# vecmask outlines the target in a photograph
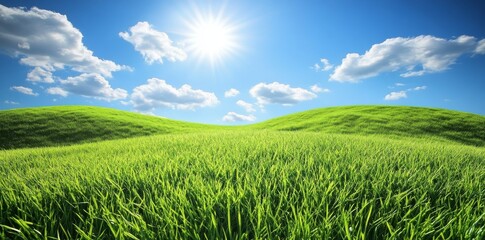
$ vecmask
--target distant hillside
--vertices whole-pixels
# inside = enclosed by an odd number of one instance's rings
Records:
[[[257,129],[267,129],[289,131],[305,131],[367,135],[374,134],[393,136],[400,136],[426,138],[442,139],[449,140],[470,145],[485,146],[485,117],[479,115],[455,111],[440,109],[416,107],[396,106],[348,106],[344,107],[335,107],[316,109],[275,118],[264,122],[252,125],[251,127]]]
[[[47,107],[29,108],[0,111],[0,149],[9,149],[14,148],[47,146],[64,145],[112,139],[117,139],[138,136],[179,132],[196,131],[217,128],[216,126],[176,121],[162,118],[106,108],[99,107],[77,106],[57,106],[55,107]]]
[[[476,146],[485,146],[485,116],[447,110],[415,107],[387,106],[357,106],[322,108],[283,116],[260,123],[243,126],[231,127],[191,123],[100,107],[76,106],[59,106],[57,107],[43,107],[6,110],[0,111],[0,149],[65,145],[131,137],[171,133],[182,133],[222,129],[245,130],[307,131],[344,134],[371,135],[381,135],[394,138],[407,137],[428,138],[451,141]]]

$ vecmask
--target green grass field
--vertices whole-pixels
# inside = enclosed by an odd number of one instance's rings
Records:
[[[485,239],[485,117],[446,110],[404,107],[361,106],[321,109],[286,116],[257,124],[239,127],[225,127],[185,123],[113,110],[85,107],[70,107],[0,111],[2,146],[5,150],[0,150],[0,239]],[[89,131],[105,128],[109,134],[91,137]],[[36,123],[35,131],[14,131],[18,129],[29,129],[30,121]],[[61,122],[78,121],[82,123],[54,127]],[[82,132],[86,139],[68,136]],[[25,139],[5,138],[4,133]],[[131,134],[117,133],[121,128]],[[18,122],[11,116],[24,117]],[[147,127],[135,127],[146,123]],[[44,121],[50,117],[57,120]]]

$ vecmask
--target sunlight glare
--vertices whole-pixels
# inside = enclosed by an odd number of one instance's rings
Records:
[[[221,62],[223,58],[227,55],[235,52],[239,46],[237,43],[236,34],[235,35],[236,26],[221,18],[219,14],[218,18],[211,15],[205,16],[198,14],[194,21],[189,24],[190,31],[188,41],[188,49],[193,52],[201,59],[208,59],[213,66],[217,62]]]

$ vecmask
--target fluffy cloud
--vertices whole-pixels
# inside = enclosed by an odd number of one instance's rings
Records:
[[[313,65],[313,69],[318,72],[319,71],[327,71],[331,70],[334,66],[331,64],[330,63],[328,59],[322,58],[320,61],[321,65],[317,63]]]
[[[398,92],[392,92],[386,95],[384,99],[388,101],[398,100],[399,99],[403,98],[407,98],[407,94],[406,91],[400,91]]]
[[[250,93],[252,97],[256,98],[258,104],[263,105],[273,103],[286,105],[286,106],[295,104],[299,102],[304,101],[310,100],[317,97],[317,95],[305,89],[301,88],[293,88],[286,84],[282,84],[278,82],[268,83],[270,84],[262,83],[257,84],[250,89]]]
[[[38,96],[38,93],[34,93],[32,89],[27,87],[19,86],[14,86],[9,89],[19,92],[23,94],[35,96]]]
[[[244,121],[253,121],[256,119],[255,116],[251,115],[244,115],[233,112],[229,112],[223,117],[223,121],[227,122]]]
[[[226,98],[230,97],[234,97],[238,95],[240,92],[236,89],[232,88],[228,90],[224,93],[224,95]]]
[[[240,106],[244,108],[246,112],[254,112],[256,111],[253,106],[253,104],[249,103],[246,102],[242,100],[239,100],[235,103],[239,106]]]
[[[381,43],[373,45],[365,54],[349,53],[342,61],[341,65],[337,66],[330,77],[330,81],[347,82],[358,82],[359,80],[376,76],[384,72],[390,72],[404,70],[401,76],[406,77],[420,76],[428,73],[439,72],[448,69],[450,65],[454,64],[457,58],[464,54],[471,53],[485,54],[485,44],[484,40],[479,41],[474,37],[463,35],[455,39],[445,39],[427,35],[423,35],[413,38],[390,38]]]
[[[59,87],[51,87],[53,88],[49,88],[45,91],[48,93],[52,95],[59,95],[65,97],[68,95],[68,92],[63,89]]]
[[[24,8],[11,8],[0,5],[0,49],[4,52],[13,57],[20,58],[20,63],[34,68],[27,77],[29,81],[45,82],[49,83],[53,82],[52,73],[57,70],[68,68],[75,71],[83,73],[94,73],[102,75],[106,77],[111,77],[113,71],[117,71],[130,68],[125,66],[121,66],[111,61],[101,59],[93,55],[93,52],[86,47],[82,41],[83,36],[79,30],[75,28],[65,15],[50,11],[41,9],[34,7],[29,10]]]
[[[169,84],[164,80],[152,78],[147,81],[147,84],[141,85],[135,88],[134,89],[131,95],[131,103],[137,111],[148,112],[160,107],[166,107],[174,109],[194,109],[200,107],[206,107],[216,105],[218,100],[214,93],[194,89],[189,85],[186,84],[177,89]]]
[[[29,72],[27,76],[27,80],[34,82],[53,83],[54,81],[52,72],[44,70],[44,69],[39,67],[35,67],[31,72]]]
[[[312,87],[310,88],[312,92],[317,93],[329,93],[330,91],[329,89],[325,88],[320,88],[320,87],[316,85],[312,85],[314,86],[310,86]]]
[[[67,95],[66,91],[67,92],[80,95],[87,97],[93,97],[97,99],[100,99],[109,101],[123,99],[127,97],[128,95],[126,90],[118,88],[114,89],[110,86],[109,82],[102,76],[98,74],[89,74],[85,73],[75,77],[69,77],[65,80],[60,81],[61,85],[59,90],[58,88],[51,89],[49,93],[52,94],[62,95],[63,94]]]
[[[156,61],[163,64],[163,58],[167,59],[172,62],[185,60],[187,56],[185,52],[181,49],[174,46],[166,33],[155,30],[148,22],[139,22],[130,28],[131,35],[127,32],[120,32],[119,36],[133,45],[136,51],[140,52],[144,58],[147,63],[151,64]]]

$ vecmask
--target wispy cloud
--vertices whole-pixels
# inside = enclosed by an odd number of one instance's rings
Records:
[[[235,112],[228,112],[223,118],[222,120],[226,122],[246,121],[253,121],[257,118],[255,116],[251,115],[245,115],[239,114]]]
[[[330,63],[328,59],[322,58],[320,59],[320,63],[316,63],[312,66],[312,70],[313,69],[318,72],[321,71],[327,71],[331,70],[334,66],[331,64]]]
[[[410,88],[406,90],[404,90],[392,92],[388,94],[384,97],[384,100],[391,101],[393,101],[408,97],[407,94],[408,92],[415,91],[421,91],[426,89],[428,87],[426,86],[417,86],[419,87]]]
[[[139,22],[130,28],[131,34],[127,32],[120,32],[119,36],[133,45],[136,51],[140,52],[144,58],[147,63],[151,64],[156,61],[163,64],[163,59],[166,59],[172,62],[179,61],[184,61],[187,56],[185,52],[181,49],[175,46],[166,33],[155,30],[148,22]]]
[[[14,105],[18,105],[19,103],[14,101],[6,100],[4,102],[5,104]]]
[[[326,88],[322,88],[317,85],[312,85],[310,88],[312,92],[317,93],[329,93],[330,91],[330,90]]]
[[[255,112],[256,110],[254,108],[253,104],[246,102],[242,100],[239,100],[235,103],[239,106],[240,106],[245,109],[246,112]]]
[[[479,41],[478,45],[475,50],[475,53],[480,54],[485,54],[485,39],[483,39]]]
[[[16,91],[23,94],[34,96],[38,96],[38,93],[32,92],[34,91],[30,88],[22,86],[12,86],[10,89],[14,91]]]
[[[384,72],[405,71],[399,75],[402,77],[409,77],[420,76],[425,74],[444,71],[454,64],[459,57],[464,54],[485,54],[485,45],[484,40],[478,41],[475,37],[463,35],[457,38],[449,40],[428,35],[422,35],[412,38],[390,38],[381,43],[373,45],[365,54],[361,55],[357,53],[349,53],[335,69],[330,77],[330,81],[347,82],[357,82],[360,80],[376,76]]]
[[[411,89],[415,91],[425,90],[427,87],[425,86],[419,86]]]

